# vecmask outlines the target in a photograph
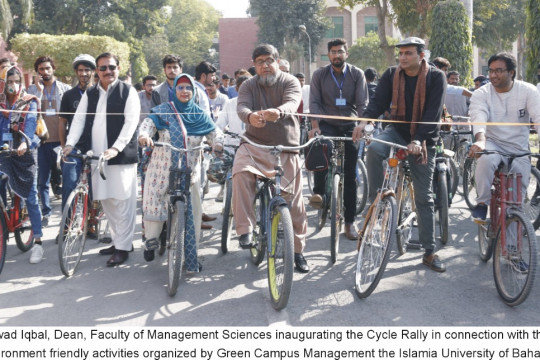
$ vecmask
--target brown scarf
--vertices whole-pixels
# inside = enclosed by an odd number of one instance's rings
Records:
[[[425,106],[426,94],[426,80],[429,68],[425,59],[422,59],[417,81],[416,86],[413,103],[412,116],[410,128],[411,139],[413,139],[416,132],[416,129],[423,116],[423,111]],[[393,120],[406,121],[405,87],[405,75],[403,70],[398,66],[395,73],[393,81],[393,86],[391,110],[391,117]],[[427,163],[427,152],[425,140],[422,143],[422,153],[423,159],[422,163]]]

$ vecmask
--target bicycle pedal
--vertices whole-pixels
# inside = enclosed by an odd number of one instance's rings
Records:
[[[421,249],[422,246],[419,240],[414,239],[411,239],[407,244],[407,249],[412,249],[417,250]]]
[[[484,225],[487,224],[487,220],[477,219],[473,219],[473,222],[480,225]]]

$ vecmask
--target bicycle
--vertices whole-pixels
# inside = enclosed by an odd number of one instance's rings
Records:
[[[313,138],[316,141],[328,140],[332,142],[331,156],[328,163],[324,193],[322,197],[323,200],[321,206],[318,210],[318,227],[320,231],[324,226],[330,211],[331,226],[330,247],[332,264],[336,262],[339,251],[339,235],[344,217],[343,197],[344,185],[345,141],[352,141],[352,137],[337,137],[331,136],[319,135]],[[366,175],[361,177],[362,187],[362,193],[357,193],[357,214],[359,203],[363,207],[367,199],[367,171],[362,159],[358,157],[357,162],[356,171]]]
[[[91,172],[91,161],[98,161],[97,171],[99,171],[101,177],[105,180],[104,168],[105,160],[103,155],[98,156],[94,156],[91,150],[84,154],[77,152],[68,155],[67,157],[81,159],[82,163],[81,172],[77,185],[68,197],[65,203],[59,228],[58,245],[58,253],[60,268],[63,274],[67,277],[73,276],[79,264],[83,253],[86,240],[88,224],[96,225],[96,234],[99,241],[102,225],[105,220],[105,215],[99,203],[91,202],[89,183],[89,176]],[[60,167],[63,152],[59,149],[57,159],[57,167]],[[76,162],[71,162],[63,161],[68,164]]]
[[[436,146],[435,169],[433,179],[433,191],[435,203],[435,211],[437,215],[439,226],[441,243],[446,244],[448,240],[448,210],[451,204],[452,199],[455,193],[453,193],[453,185],[457,186],[457,170],[452,158],[454,152],[444,149],[443,141],[439,138]]]
[[[188,167],[182,169],[183,156],[179,156],[179,160],[176,165],[171,165],[169,176],[169,207],[167,223],[168,274],[168,294],[173,297],[177,291],[184,260],[184,243],[187,218],[187,200],[191,195],[190,188],[192,169]],[[168,147],[173,151],[183,155],[188,152],[203,150],[207,148],[203,145],[188,149],[180,149],[168,143],[160,142],[154,142],[154,146]]]
[[[253,230],[253,240],[254,244],[250,250],[250,257],[253,264],[259,266],[267,252],[267,267],[269,291],[272,305],[277,311],[286,307],[291,292],[292,286],[294,255],[294,235],[292,221],[287,201],[281,195],[281,181],[283,174],[280,153],[285,150],[293,151],[302,149],[310,145],[315,139],[311,139],[303,145],[292,147],[279,145],[271,146],[254,143],[245,136],[239,135],[242,140],[256,147],[269,150],[276,160],[275,168],[276,173],[274,178],[257,178],[256,193],[254,201],[254,206],[256,225]]]
[[[358,253],[355,276],[355,292],[359,298],[366,298],[375,290],[383,274],[389,259],[390,251],[395,235],[401,240],[398,249],[400,253],[404,253],[411,235],[412,225],[416,218],[416,214],[414,206],[414,195],[408,167],[406,163],[407,147],[402,145],[382,140],[372,137],[374,129],[372,125],[367,125],[364,130],[364,140],[377,142],[390,146],[389,158],[385,163],[384,179],[381,188],[379,188],[375,199],[368,209],[363,225],[359,234],[357,249]],[[400,226],[398,227],[398,214],[400,214]],[[396,205],[400,204],[399,213]]]
[[[489,219],[485,221],[476,221],[478,225],[478,240],[481,258],[485,263],[493,256],[493,271],[496,288],[504,303],[510,306],[516,306],[525,301],[533,285],[537,264],[537,241],[533,226],[522,206],[521,174],[505,172],[500,164],[494,175],[492,190],[492,195],[489,208]],[[508,168],[510,168],[513,160],[518,157],[534,155],[530,153],[518,154],[514,155],[492,150],[484,150],[476,154],[499,154],[509,158]]]
[[[225,254],[228,252],[228,246],[232,233],[233,222],[232,199],[232,169],[235,153],[239,146],[230,144],[226,146],[231,148],[235,151],[228,151],[224,148],[224,157],[227,159],[223,162],[227,167],[223,171],[227,173],[224,188],[224,196],[223,219],[222,223],[221,246],[222,253]],[[226,131],[225,134],[237,139],[240,135]]]

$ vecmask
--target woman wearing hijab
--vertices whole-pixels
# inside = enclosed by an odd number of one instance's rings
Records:
[[[17,155],[4,154],[0,155],[0,171],[7,175],[10,186],[16,194],[25,200],[32,228],[35,243],[30,256],[30,263],[40,263],[43,257],[41,215],[37,193],[37,171],[36,167],[37,159],[37,147],[40,141],[35,134],[37,123],[37,114],[39,107],[39,99],[35,96],[26,94],[23,88],[21,71],[13,66],[4,68],[0,72],[0,123],[1,143],[17,150]],[[6,195],[5,182],[0,187],[2,199],[6,203]],[[31,141],[28,145],[17,131],[21,129]]]
[[[164,103],[151,109],[150,115],[144,119],[139,128],[139,145],[144,146],[153,146],[152,137],[158,132],[159,142],[166,142],[178,148],[190,149],[201,145],[204,137],[213,144],[216,149],[222,147],[222,133],[215,126],[212,120],[193,100],[195,86],[193,78],[186,74],[179,74],[174,81],[176,96],[172,102]],[[143,205],[143,218],[146,241],[144,254],[145,260],[150,261],[154,260],[154,250],[159,247],[159,236],[168,215],[168,194],[169,172],[171,165],[177,163],[179,159],[179,155],[168,148],[162,147],[156,147],[153,152],[149,163],[144,186]],[[182,154],[182,168],[191,167],[191,181],[190,188],[191,198],[187,200],[187,214],[185,240],[185,255],[186,269],[191,272],[200,272],[201,267],[197,259],[197,249],[201,231],[194,231],[201,228],[202,205],[200,193],[201,151]]]

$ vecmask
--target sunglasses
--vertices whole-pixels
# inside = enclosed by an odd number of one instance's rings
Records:
[[[113,71],[117,69],[117,66],[115,65],[109,65],[107,66],[102,66],[98,67],[99,71],[103,71],[102,72],[107,70],[108,68],[111,71]]]
[[[178,85],[176,88],[177,91],[181,91],[185,90],[188,91],[193,92],[193,86],[189,85]]]

